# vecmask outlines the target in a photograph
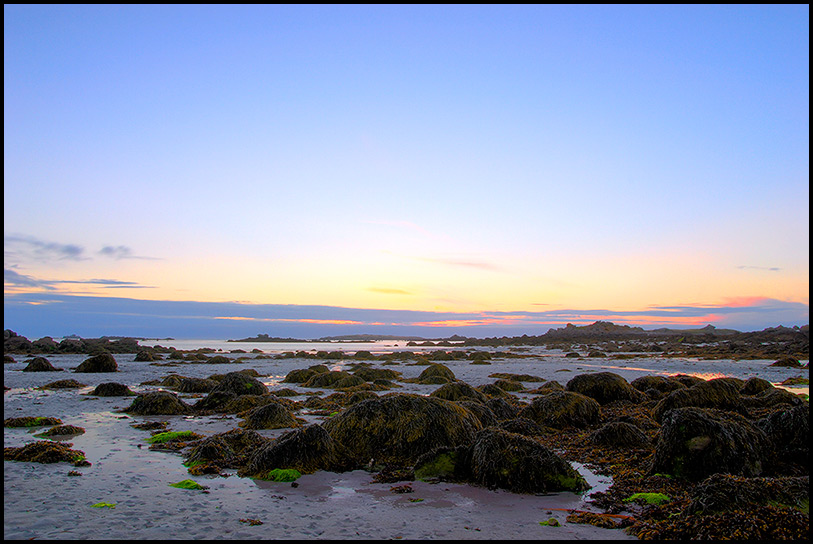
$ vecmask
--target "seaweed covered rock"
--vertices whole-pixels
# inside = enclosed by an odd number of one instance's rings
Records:
[[[494,428],[488,428],[477,434],[467,456],[472,483],[491,488],[505,489],[517,493],[543,493],[563,491],[581,492],[590,487],[579,473],[547,447],[528,437]]]
[[[101,383],[92,391],[87,395],[96,396],[107,397],[130,396],[134,396],[137,394],[130,390],[129,387],[123,384],[114,382]]]
[[[227,432],[215,435],[206,438],[197,443],[191,450],[184,463],[190,473],[218,473],[225,468],[238,468],[244,466],[252,455],[271,441],[252,430],[234,429]]]
[[[631,386],[640,391],[646,393],[651,390],[661,394],[667,394],[678,389],[683,389],[688,386],[683,383],[674,377],[651,375],[646,375],[637,378],[630,383]]]
[[[444,365],[439,363],[432,363],[423,370],[416,380],[408,380],[416,383],[425,384],[443,384],[456,381],[456,378],[451,369]]]
[[[176,391],[183,393],[208,393],[214,390],[219,384],[219,382],[210,378],[201,378],[178,376],[173,380],[171,384],[163,384],[166,386]]]
[[[232,372],[225,375],[210,393],[230,393],[237,396],[242,395],[264,395],[268,394],[268,389],[263,383],[243,372]]]
[[[303,387],[316,388],[323,388],[340,389],[354,387],[365,383],[365,380],[346,371],[329,371],[322,373],[317,373],[311,376],[307,381],[302,384]]]
[[[352,459],[361,466],[367,465],[372,458],[381,463],[388,463],[400,465],[412,465],[419,456],[439,447],[453,447],[470,442],[476,432],[481,429],[481,424],[474,414],[453,402],[442,399],[409,394],[388,394],[378,398],[366,400],[348,408],[323,424],[334,440],[344,448]]]
[[[102,353],[91,357],[82,362],[75,370],[74,372],[83,373],[97,373],[118,372],[118,366],[116,361],[112,354],[108,353]]]
[[[592,398],[602,405],[617,401],[641,402],[645,398],[643,394],[631,385],[620,375],[609,372],[578,374],[567,383],[566,390],[578,393]]]
[[[726,473],[750,477],[760,475],[770,452],[769,443],[764,432],[736,413],[725,411],[692,407],[672,409],[663,416],[662,425],[657,439],[651,472],[663,473],[691,481],[699,481],[715,473]]]
[[[521,408],[517,405],[504,398],[490,398],[485,404],[492,412],[498,420],[506,420],[516,418]]]
[[[495,425],[498,423],[498,419],[488,406],[481,402],[470,399],[464,399],[455,402],[475,415],[483,428]]]
[[[315,424],[286,433],[255,451],[245,466],[238,471],[238,475],[264,479],[270,471],[276,469],[294,469],[302,473],[312,473],[318,470],[329,470],[340,471],[347,467],[341,452],[341,447],[321,425]]]
[[[453,401],[466,400],[472,400],[483,403],[489,400],[485,395],[468,384],[462,381],[455,381],[444,384],[429,395],[432,397]]]
[[[741,395],[755,395],[767,390],[771,390],[775,388],[770,381],[755,376],[747,379],[740,390]]]
[[[29,364],[22,370],[25,372],[62,371],[62,369],[54,367],[49,360],[44,357],[38,356],[26,361]]]
[[[4,460],[30,462],[49,463],[67,462],[76,464],[84,462],[85,455],[83,451],[70,449],[71,444],[61,442],[45,441],[37,441],[21,447],[4,447]]]
[[[391,369],[385,369],[372,367],[362,366],[353,371],[352,374],[368,382],[372,382],[376,380],[384,380],[393,381],[401,378],[401,373]]]
[[[695,515],[740,510],[748,506],[765,506],[775,504],[786,505],[800,510],[805,508],[809,499],[809,476],[799,477],[764,478],[759,477],[747,478],[725,474],[715,474],[704,480],[692,490],[691,503],[684,509],[687,514]]]
[[[252,409],[245,414],[244,421],[239,424],[239,426],[247,429],[274,429],[300,426],[299,422],[282,402],[268,402],[267,404]]]
[[[792,463],[802,467],[809,472],[809,402],[804,403],[784,410],[775,412],[763,419],[758,421],[756,425],[766,434],[773,448],[773,453],[776,459],[783,463]]]
[[[642,449],[651,447],[651,440],[640,429],[633,424],[621,421],[615,421],[606,424],[599,429],[588,436],[588,441],[598,446],[627,449]]]
[[[520,434],[526,436],[540,436],[545,434],[545,430],[541,426],[531,419],[517,417],[512,419],[502,421],[496,426],[500,429],[512,433]]]
[[[782,356],[777,360],[769,366],[781,367],[796,368],[802,368],[803,366],[797,358],[790,356]]]
[[[130,406],[123,411],[136,415],[183,415],[192,413],[191,407],[181,400],[176,394],[166,391],[157,391],[140,395],[135,398]]]
[[[81,383],[76,380],[72,379],[66,379],[62,380],[58,380],[44,385],[36,389],[44,390],[51,389],[77,389],[82,388],[87,386]]]
[[[161,355],[156,353],[152,350],[143,349],[138,351],[133,361],[140,362],[153,362],[161,359]]]
[[[725,378],[718,378],[706,381],[702,381],[685,389],[677,389],[659,401],[652,410],[652,415],[655,420],[660,422],[666,412],[677,408],[688,407],[709,408],[736,412],[743,415],[747,413],[743,404],[740,392],[740,385]]]
[[[530,405],[520,410],[519,417],[528,418],[543,426],[558,428],[570,427],[581,428],[596,424],[600,421],[601,413],[600,406],[596,400],[578,393],[567,391],[554,391],[548,394],[535,398]]]
[[[29,427],[44,426],[61,425],[63,420],[53,417],[31,416],[23,416],[21,417],[4,418],[4,427],[14,428],[15,427]]]
[[[86,433],[84,428],[72,425],[58,425],[35,435],[38,437],[52,437],[57,436],[59,437],[76,435]]]
[[[305,369],[297,369],[290,371],[282,381],[284,383],[306,383],[313,375],[320,373],[328,372],[330,370],[324,365],[315,365]]]

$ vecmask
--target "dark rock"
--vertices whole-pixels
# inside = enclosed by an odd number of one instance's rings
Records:
[[[548,394],[535,398],[530,405],[520,411],[519,417],[531,419],[540,425],[557,428],[570,427],[582,428],[599,423],[601,409],[597,401],[581,394],[569,391],[554,391]]]
[[[444,384],[430,394],[431,397],[454,401],[465,400],[474,400],[483,403],[489,400],[485,395],[468,384],[461,381],[455,381]]]
[[[120,383],[109,382],[100,384],[91,392],[87,395],[107,397],[130,396],[135,396],[136,394],[125,385]]]
[[[118,368],[115,358],[110,353],[104,353],[90,357],[82,362],[75,370],[75,372],[82,373],[97,373],[116,372]]]
[[[378,398],[366,400],[348,408],[324,423],[325,428],[336,442],[343,447],[351,458],[361,466],[367,465],[372,458],[380,462],[410,466],[421,455],[439,447],[451,447],[469,443],[481,426],[476,416],[464,408],[444,399],[408,394],[388,394]]]
[[[566,390],[575,392],[592,398],[602,405],[615,401],[641,402],[645,398],[643,394],[628,383],[624,378],[617,374],[609,372],[601,372],[577,375],[567,383]]]
[[[644,449],[652,446],[651,442],[647,436],[639,428],[632,424],[619,421],[615,421],[606,424],[599,429],[588,436],[588,441],[594,445],[626,449]]]
[[[726,473],[748,477],[759,476],[763,471],[769,452],[769,444],[766,434],[741,416],[732,412],[692,407],[674,409],[665,413],[657,440],[652,468],[652,473],[663,473],[688,480],[699,481],[713,474]]]
[[[134,399],[131,405],[123,411],[136,415],[181,415],[193,413],[191,407],[181,400],[173,393],[166,391],[157,391],[140,395]]]
[[[288,469],[294,469],[305,474],[323,470],[339,471],[345,469],[345,462],[341,451],[341,447],[322,426],[316,424],[285,433],[276,440],[267,444],[255,452],[248,461],[246,465],[238,471],[238,475],[260,478],[265,477],[269,471],[279,468]]]
[[[27,361],[28,365],[22,371],[28,372],[51,371],[63,371],[59,368],[55,368],[45,357],[35,357]]]

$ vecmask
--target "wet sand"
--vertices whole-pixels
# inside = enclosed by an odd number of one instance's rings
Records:
[[[413,493],[392,493],[393,484],[376,483],[369,472],[318,473],[301,477],[296,486],[229,476],[189,476],[179,453],[149,450],[146,442],[149,432],[132,428],[134,422],[169,420],[169,430],[191,430],[208,436],[235,428],[241,420],[234,416],[196,416],[138,417],[119,412],[131,403],[132,397],[99,398],[83,395],[100,383],[116,381],[140,393],[158,388],[139,384],[174,373],[197,377],[249,368],[257,370],[271,390],[286,387],[305,392],[313,390],[279,382],[289,371],[318,363],[311,359],[255,359],[239,363],[218,365],[182,362],[177,366],[157,366],[134,361],[134,355],[116,355],[120,372],[103,374],[81,374],[70,372],[87,357],[80,354],[47,357],[61,372],[22,372],[24,357],[15,356],[17,363],[5,364],[4,418],[26,416],[51,416],[86,429],[86,433],[66,440],[85,453],[92,466],[76,468],[67,463],[47,464],[4,461],[4,539],[446,539],[635,539],[621,531],[565,522],[568,509],[592,510],[588,495],[609,485],[606,480],[584,471],[594,488],[584,494],[522,495],[457,484],[410,481]],[[644,374],[693,373],[710,377],[721,375],[740,377],[760,376],[775,383],[809,371],[768,366],[772,361],[702,361],[644,357],[620,361],[608,359],[570,359],[540,352],[539,358],[493,360],[489,365],[475,365],[468,361],[443,361],[462,380],[475,386],[494,382],[488,375],[497,372],[535,375],[564,384],[577,373],[612,370],[630,381]],[[37,439],[33,434],[44,429],[5,428],[3,446],[20,446]],[[73,378],[87,385],[84,389],[40,391],[34,388],[56,380]],[[209,488],[202,492],[172,488],[168,484],[189,478]],[[385,367],[400,371],[405,378],[416,377],[425,367],[404,363]],[[393,391],[427,394],[439,387],[400,383],[404,386]],[[540,522],[557,517],[561,527],[540,526]],[[115,508],[91,508],[100,501],[115,504]],[[285,429],[259,432],[270,437],[281,435]],[[311,422],[319,422],[322,417],[299,413]],[[352,363],[327,361],[333,367]],[[191,395],[181,395],[188,403],[195,403]],[[82,476],[68,476],[73,470]]]

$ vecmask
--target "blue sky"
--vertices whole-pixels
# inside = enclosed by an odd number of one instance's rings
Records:
[[[495,312],[571,311],[590,317],[599,308],[622,319],[636,314],[641,325],[659,325],[654,308],[784,308],[781,313],[688,312],[662,324],[675,326],[716,325],[750,329],[808,323],[809,290],[809,7],[781,6],[4,6],[4,325],[17,331],[22,303],[44,323],[54,321],[53,304],[33,304],[22,295],[73,297],[77,306],[93,297],[153,301],[156,313],[164,302],[221,304],[263,307],[270,321],[280,305],[310,307],[310,320],[343,320],[316,307],[435,313],[452,323]],[[66,324],[36,334],[83,334],[80,311]],[[274,333],[279,321],[242,322],[248,331]],[[520,334],[548,327],[537,322],[513,328]]]

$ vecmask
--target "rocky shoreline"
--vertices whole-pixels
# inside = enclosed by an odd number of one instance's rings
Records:
[[[173,373],[138,384],[116,384],[118,355],[89,357],[72,370],[76,375],[105,377],[105,382],[86,395],[112,395],[128,403],[119,411],[153,434],[149,448],[182,454],[189,478],[219,478],[230,473],[260,481],[295,481],[305,474],[365,471],[373,481],[390,485],[393,493],[409,493],[418,482],[457,484],[535,495],[566,491],[578,493],[590,487],[568,464],[575,461],[613,479],[610,488],[590,495],[590,508],[566,510],[564,522],[619,530],[640,539],[746,538],[771,539],[805,539],[809,531],[809,401],[758,377],[704,379],[683,374],[626,379],[611,371],[580,373],[562,382],[529,374],[489,372],[492,383],[477,385],[458,379],[456,371],[524,358],[524,353],[466,349],[379,354],[338,352],[263,354],[228,356],[195,351],[130,355],[131,364],[146,365],[160,372],[164,367],[197,368],[196,377]],[[4,458],[14,462],[69,463],[78,468],[92,464],[82,452],[45,436],[43,440],[17,447],[4,447]],[[180,418],[239,418],[239,424],[219,433],[168,431],[166,422]],[[247,363],[294,364],[277,386],[270,389]],[[5,418],[4,427],[51,427],[57,436],[81,431],[27,414],[28,419]],[[209,365],[225,365],[240,369],[206,376],[199,371]],[[57,372],[45,359],[26,372]],[[785,363],[803,371],[808,366],[791,356]],[[424,388],[425,394],[398,391],[411,386]],[[578,366],[582,356],[559,358]],[[45,384],[53,388],[70,379]]]

